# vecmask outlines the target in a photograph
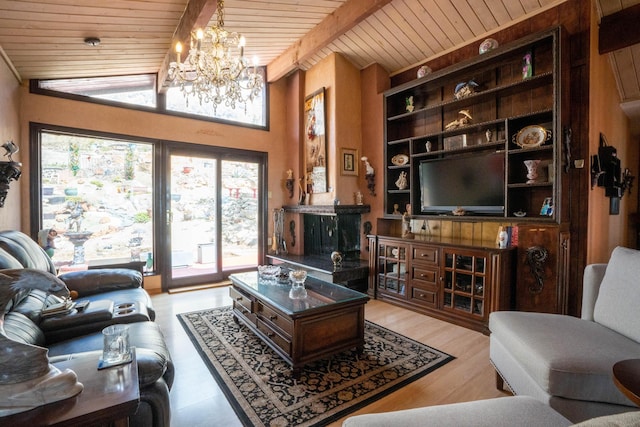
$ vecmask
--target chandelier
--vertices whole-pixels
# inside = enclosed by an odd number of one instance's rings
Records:
[[[225,107],[235,109],[237,105],[243,105],[246,113],[246,103],[261,95],[263,84],[263,79],[257,68],[257,61],[254,57],[253,66],[248,66],[244,54],[245,38],[236,32],[230,32],[224,29],[224,0],[217,0],[217,21],[216,25],[204,29],[199,29],[191,33],[190,50],[185,60],[181,61],[183,46],[179,41],[176,45],[176,62],[170,62],[168,77],[174,85],[179,86],[188,103],[190,98],[197,98],[200,103],[212,103],[216,112],[217,106],[224,103]]]

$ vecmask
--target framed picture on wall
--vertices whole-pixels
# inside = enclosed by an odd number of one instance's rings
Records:
[[[307,192],[314,193],[322,193],[327,192],[328,187],[327,178],[327,143],[325,123],[325,89],[322,88],[305,98],[304,109],[304,118],[305,126],[304,141],[305,163],[305,170],[307,186]]]
[[[357,149],[343,148],[341,150],[341,175],[349,175],[358,176],[358,154]]]

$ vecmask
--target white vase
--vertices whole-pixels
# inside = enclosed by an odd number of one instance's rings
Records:
[[[538,171],[537,170],[540,163],[539,159],[535,160],[525,160],[524,163],[527,169],[527,177],[528,181],[525,183],[529,184],[532,184],[537,182],[538,175]]]

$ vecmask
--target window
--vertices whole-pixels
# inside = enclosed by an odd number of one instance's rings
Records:
[[[261,93],[252,100],[247,101],[245,105],[236,105],[235,109],[227,106],[224,101],[214,107],[214,103],[205,103],[201,104],[198,100],[197,96],[190,96],[188,101],[178,86],[173,86],[169,87],[166,93],[166,110],[173,111],[204,116],[234,122],[260,126],[266,126],[266,89],[267,84],[263,67],[256,68],[258,74],[261,74],[265,83]],[[242,95],[248,96],[249,90]],[[186,85],[188,90],[191,88]]]
[[[242,125],[260,128],[268,128],[267,102],[268,103],[266,76],[264,67],[258,67],[257,71],[261,74],[265,83],[260,94],[251,101],[247,101],[246,105],[237,105],[235,109],[230,108],[223,102],[214,109],[212,104],[200,104],[196,97],[191,97],[188,102],[178,86],[172,86],[167,89],[166,96],[158,97],[156,87],[156,75],[139,75],[42,80],[36,80],[31,84],[32,91],[46,95],[65,97],[70,97],[74,99],[104,103],[119,103],[146,108],[151,108],[160,113],[187,115]]]
[[[55,229],[58,233],[52,258],[57,267],[70,264],[93,264],[100,265],[138,260],[145,261],[153,251],[153,146],[149,143],[45,130],[39,133],[39,154],[41,174],[41,222],[43,229]]]
[[[77,78],[71,79],[37,80],[38,88],[46,90],[90,97],[110,101],[149,107],[156,107],[156,79],[154,75],[138,75],[107,77]]]

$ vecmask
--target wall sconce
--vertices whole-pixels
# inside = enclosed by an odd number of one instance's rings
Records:
[[[605,196],[610,198],[610,214],[619,214],[619,203],[627,189],[630,194],[634,177],[628,168],[621,170],[621,162],[617,155],[617,151],[615,147],[609,146],[604,135],[601,132],[598,154],[592,156],[591,169],[591,184],[592,190],[595,186],[604,187],[605,191]]]
[[[0,207],[3,207],[10,187],[10,182],[13,180],[18,180],[21,174],[21,170],[22,164],[19,162],[14,162],[11,156],[19,150],[19,149],[13,141],[7,141],[1,146],[6,149],[5,157],[8,157],[9,161],[0,161]]]

